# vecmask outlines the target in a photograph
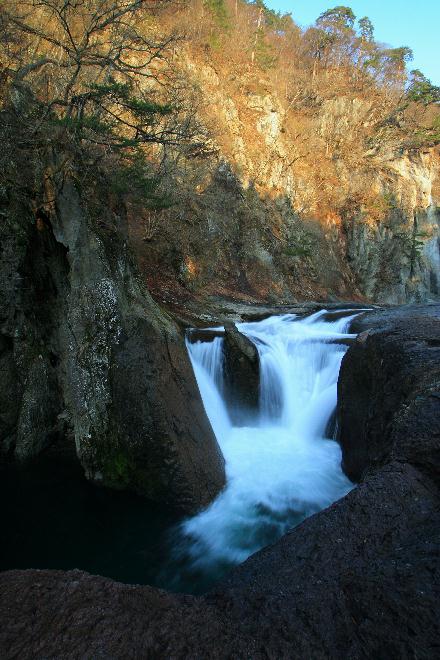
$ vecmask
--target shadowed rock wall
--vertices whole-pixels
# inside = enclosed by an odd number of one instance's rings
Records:
[[[33,211],[24,203],[6,208],[7,220],[2,227],[1,298],[0,415],[0,446],[4,461],[27,461],[45,450],[76,452],[89,479],[107,486],[134,490],[154,499],[192,512],[207,504],[224,485],[224,461],[203,407],[181,332],[172,320],[153,301],[138,278],[120,227],[117,232],[109,229],[112,211],[103,207],[100,219],[92,218],[72,182],[66,181],[57,194],[55,206],[50,212]],[[117,217],[123,228],[124,217]]]
[[[438,478],[436,472],[440,466],[440,427],[438,418],[440,397],[440,305],[412,305],[393,310],[372,312],[358,317],[352,324],[352,331],[361,333],[353,346],[346,354],[342,363],[338,389],[340,436],[343,453],[343,466],[348,476],[357,482],[365,472],[388,461],[391,455],[416,465],[423,465],[425,470],[432,464],[432,478]]]

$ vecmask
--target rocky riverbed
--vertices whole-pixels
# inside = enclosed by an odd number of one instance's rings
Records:
[[[125,585],[77,571],[11,571],[0,574],[1,654],[4,658],[76,657],[129,658],[147,657],[168,658],[305,658],[434,658],[439,656],[440,636],[440,496],[438,487],[440,436],[440,306],[427,305],[372,312],[356,320],[353,329],[362,333],[344,357],[339,386],[342,397],[338,412],[346,470],[360,481],[355,489],[329,508],[306,520],[276,543],[253,556],[230,574],[229,578],[204,597],[174,595],[148,587]]]

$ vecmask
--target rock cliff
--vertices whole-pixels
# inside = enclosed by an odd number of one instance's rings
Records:
[[[125,240],[123,210],[111,207],[111,199],[94,211],[84,195],[80,195],[72,177],[52,185],[52,206],[33,208],[28,195],[19,194],[17,184],[2,200],[0,299],[0,374],[0,448],[2,461],[26,462],[45,452],[59,452],[78,457],[88,479],[105,486],[134,490],[152,499],[190,512],[205,506],[224,485],[224,461],[203,407],[180,329],[154,302],[140,280]],[[29,174],[23,165],[23,182]],[[114,221],[118,223],[117,231],[112,229]]]
[[[180,52],[182,69],[193,79],[201,94],[200,117],[211,131],[210,154],[201,162],[189,162],[170,186],[179,193],[179,208],[148,216],[148,241],[144,241],[138,216],[131,224],[132,237],[151,288],[167,298],[167,285],[172,299],[173,277],[190,296],[195,293],[238,294],[268,301],[287,302],[308,299],[365,299],[381,303],[401,303],[439,298],[440,265],[439,236],[439,148],[410,146],[405,121],[394,116],[389,102],[371,91],[363,92],[347,85],[342,91],[316,84],[309,99],[293,101],[283,96],[278,73],[236,67],[213,51],[186,45]],[[161,269],[162,283],[157,276],[158,264],[166,265]]]

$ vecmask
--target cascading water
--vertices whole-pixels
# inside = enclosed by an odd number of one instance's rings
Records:
[[[352,486],[340,470],[340,447],[332,440],[334,424],[332,415],[336,402],[336,385],[341,359],[346,349],[347,330],[350,319],[339,317],[350,312],[340,310],[332,313],[321,312],[306,319],[299,319],[292,315],[272,318],[256,323],[239,324],[239,329],[257,345],[260,357],[260,411],[254,416],[237,414],[237,405],[226,392],[223,374],[223,341],[219,336],[212,342],[187,344],[205,407],[226,460],[227,486],[214,502],[197,516],[179,522],[176,515],[128,493],[118,493],[105,489],[97,491],[70,462],[61,463],[53,458],[19,471],[1,471],[0,494],[11,503],[4,515],[6,534],[1,553],[0,570],[28,567],[70,569],[76,567],[129,583],[142,583],[189,593],[205,593],[226,571],[312,514],[345,494]],[[230,420],[227,405],[235,407],[233,418],[248,423],[247,427],[235,427]],[[52,517],[45,516],[49,501],[59,523],[54,527]]]
[[[342,341],[347,339],[347,329],[352,316],[329,321],[324,318],[328,313],[324,310],[304,319],[289,315],[274,317],[258,322],[238,324],[238,329],[252,340],[258,348],[261,366],[260,412],[251,426],[233,427],[222,394],[223,384],[222,339],[218,337],[211,342],[188,343],[188,349],[205,408],[226,461],[227,486],[207,509],[182,524],[180,529],[186,539],[179,551],[191,565],[191,570],[212,575],[221,574],[226,568],[243,561],[251,554],[280,536],[288,529],[347,493],[352,486],[340,468],[341,455],[339,446],[331,437],[330,421],[337,402],[337,380],[341,361],[346,349]]]

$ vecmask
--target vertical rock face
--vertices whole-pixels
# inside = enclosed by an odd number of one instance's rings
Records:
[[[137,278],[128,250],[118,233],[100,229],[88,216],[73,183],[66,182],[57,198],[56,210],[47,221],[36,220],[25,207],[13,214],[15,227],[3,228],[2,290],[1,315],[0,369],[3,376],[0,388],[0,450],[9,460],[26,461],[52,445],[73,445],[88,479],[107,486],[134,490],[154,500],[194,511],[207,504],[224,485],[224,461],[203,407],[182,336],[174,322],[159,309]]]
[[[400,304],[439,299],[440,259],[440,215],[434,195],[438,166],[433,154],[425,153],[397,156],[389,153],[374,158],[377,169],[370,183],[377,197],[384,202],[385,217],[374,223],[367,223],[360,212],[345,218],[347,258],[355,275],[360,290],[369,298],[382,303]]]
[[[344,357],[338,384],[338,411],[344,470],[352,480],[359,481],[367,469],[379,467],[391,456],[408,462],[429,472],[431,477],[438,481],[440,465],[439,443],[440,433],[440,305],[411,305],[394,310],[371,312],[353,321],[352,330],[360,332],[357,340]]]
[[[440,299],[439,205],[440,201],[438,147],[407,147],[404,129],[390,126],[386,102],[383,106],[371,94],[348,88],[327,90],[317,85],[310,96],[299,100],[305,89],[298,89],[298,101],[289,102],[271,75],[239,73],[225,62],[218,68],[213,54],[200,57],[197,52],[185,47],[182,58],[196,80],[206,101],[201,119],[214,126],[212,140],[218,154],[201,165],[189,164],[197,192],[189,191],[179,196],[179,204],[160,219],[160,228],[148,248],[155,255],[145,264],[143,239],[137,241],[141,259],[153,283],[158,266],[168,268],[170,279],[183,270],[190,259],[195,268],[183,284],[193,291],[238,292],[271,302],[326,299],[329,295],[344,299],[368,298],[374,302],[400,304]],[[172,253],[177,263],[170,268]]]
[[[26,460],[35,456],[63,435],[64,420],[58,417],[64,410],[57,369],[60,353],[56,329],[62,315],[63,303],[67,290],[67,277],[68,265],[65,258],[65,249],[56,242],[48,224],[40,218],[35,218],[26,204],[12,196],[8,207],[4,206],[4,219],[1,224],[0,233],[1,260],[0,265],[0,455],[6,455],[20,461]]]
[[[249,415],[255,415],[259,407],[260,373],[260,363],[258,351],[253,343],[246,336],[239,332],[234,323],[230,322],[224,324],[225,334],[223,346],[224,364],[224,374],[225,394],[232,420],[237,424],[244,423]]]

